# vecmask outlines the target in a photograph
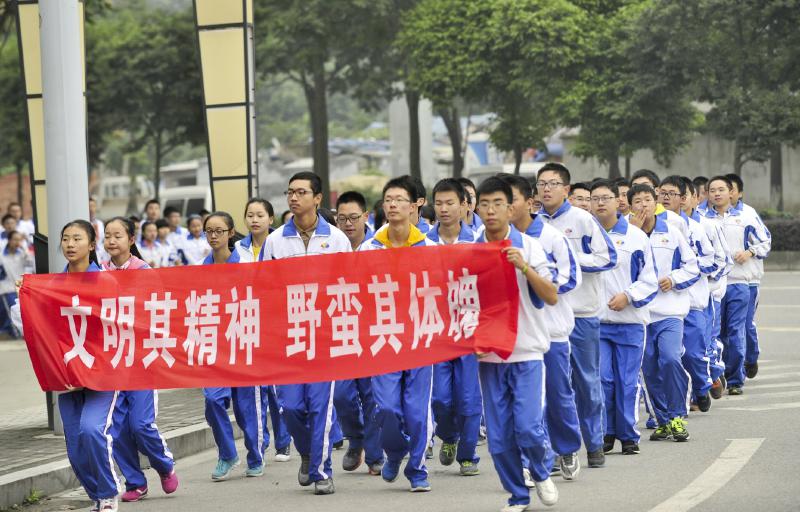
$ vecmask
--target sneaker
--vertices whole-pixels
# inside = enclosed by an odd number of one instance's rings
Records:
[[[716,379],[713,383],[709,393],[712,398],[716,400],[721,398],[724,388],[722,384],[721,379]]]
[[[692,400],[690,403],[689,411],[692,412],[699,412],[700,410],[699,406],[696,401]]]
[[[745,363],[744,365],[746,377],[749,379],[752,379],[756,377],[758,372],[759,367],[757,362],[751,364]]]
[[[101,499],[98,503],[98,512],[118,512],[118,501],[116,497],[115,498]]]
[[[314,492],[315,495],[329,495],[335,493],[335,488],[334,483],[332,478],[328,478],[323,480],[319,480],[314,483],[315,487]]]
[[[146,496],[148,492],[147,486],[140,487],[129,490],[122,494],[121,498],[123,502],[136,502],[140,500]]]
[[[728,390],[728,394],[732,396],[739,396],[743,394],[743,390],[741,386],[736,385],[732,385]]]
[[[364,449],[360,448],[349,447],[343,458],[342,462],[342,466],[343,470],[348,471],[354,471],[362,464],[363,458],[362,459],[363,450]]]
[[[529,505],[525,504],[514,504],[516,505],[506,504],[499,512],[522,512],[530,510]]]
[[[570,481],[575,479],[578,475],[580,471],[580,462],[577,454],[569,454],[561,456],[560,466],[563,479]]]
[[[308,486],[312,483],[310,479],[309,473],[310,465],[310,456],[301,455],[301,465],[298,471],[298,483],[302,486]]]
[[[606,453],[613,451],[616,439],[614,435],[605,435],[603,441],[603,452]]]
[[[380,476],[381,474],[384,463],[382,462],[375,462],[377,463],[368,464],[368,474],[374,476]]]
[[[638,444],[634,440],[622,441],[622,455],[632,455],[640,453],[640,449]]]
[[[217,465],[212,473],[212,480],[217,481],[222,481],[226,479],[230,474],[234,467],[238,466],[239,462],[239,458],[238,456],[231,460],[219,459]]]
[[[650,436],[650,441],[658,441],[667,440],[671,438],[672,434],[669,423],[664,425],[660,425]]]
[[[485,430],[483,427],[480,433],[479,432],[478,440],[476,445],[479,446],[485,445],[487,442],[487,438],[485,434]]]
[[[463,461],[459,463],[460,467],[460,474],[463,476],[475,476],[479,474],[478,464],[471,461]]]
[[[343,439],[334,443],[333,444],[333,449],[336,450],[340,450],[344,445],[344,441]]]
[[[94,501],[92,506],[93,507],[89,509],[89,512],[98,512],[99,510],[100,502],[98,501]]]
[[[527,488],[531,489],[535,488],[535,483],[532,478],[532,476],[529,469],[527,468],[523,468],[523,474],[525,485]]]
[[[647,419],[646,424],[646,428],[650,430],[654,430],[657,429],[658,425],[656,419],[651,416]]]
[[[169,494],[173,493],[177,490],[179,483],[178,478],[176,473],[173,469],[169,474],[165,475],[159,474],[160,477],[162,489],[165,494]]]
[[[428,446],[425,453],[425,459],[428,460],[432,460],[434,457],[434,453],[433,446]]]
[[[431,491],[431,486],[428,480],[423,480],[416,482],[411,482],[410,492],[427,492]]]
[[[690,436],[687,429],[685,427],[685,423],[683,419],[679,417],[671,419],[669,427],[671,431],[673,440],[676,442],[684,442],[689,440]]]
[[[706,395],[697,397],[697,405],[700,412],[708,412],[711,407],[712,400],[708,393]]]
[[[439,454],[439,460],[442,465],[447,466],[451,465],[454,461],[456,456],[456,443],[448,443],[444,442],[441,447]]]
[[[290,445],[285,446],[287,447],[281,448],[276,450],[275,461],[278,462],[288,462],[291,458],[291,450]]]
[[[541,482],[536,482],[535,484],[536,492],[540,500],[545,506],[554,506],[558,501],[559,494],[555,484],[551,478],[548,478]]]
[[[384,481],[391,483],[395,482],[398,479],[401,460],[396,462],[387,459],[384,464],[381,471],[381,475]]]
[[[561,456],[556,456],[554,460],[553,465],[551,469],[550,474],[551,477],[556,476],[560,476],[561,474]]]
[[[257,465],[259,466],[252,467],[248,467],[248,468],[245,472],[245,476],[248,477],[259,477],[263,476],[264,472],[264,470],[263,465]]]
[[[728,388],[727,378],[726,378],[724,374],[723,373],[720,377],[720,380],[723,390]]]
[[[603,452],[602,448],[595,451],[587,453],[588,459],[588,464],[589,468],[596,468],[604,466],[605,462],[605,455]]]

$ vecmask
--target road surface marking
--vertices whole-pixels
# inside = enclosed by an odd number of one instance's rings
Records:
[[[757,377],[761,381],[767,380],[786,379],[790,379],[800,377],[800,372],[784,372],[782,373],[768,374]]]
[[[758,330],[762,332],[800,332],[800,327],[764,327],[758,326]]]
[[[800,290],[800,286],[762,286],[758,288],[762,291],[779,291],[796,290]]]
[[[793,382],[792,383],[766,384],[748,383],[747,388],[749,390],[751,389],[755,391],[757,390],[778,388],[793,387],[800,387],[800,382]]]
[[[726,404],[733,404],[741,400],[757,399],[762,400],[773,397],[783,397],[800,396],[800,390],[792,390],[794,391],[773,392],[769,392],[758,394],[746,394],[742,396],[732,397],[729,399],[724,400],[718,405],[723,406]]]
[[[738,407],[719,407],[718,410],[733,411],[737,411],[760,412],[780,410],[793,409],[800,408],[800,402],[789,402],[787,403],[777,403],[760,406]]]
[[[731,442],[714,462],[708,468],[686,487],[649,511],[651,512],[684,512],[692,509],[710,497],[729,482],[747,463],[763,442],[765,438],[749,438],[747,439],[730,439]]]
[[[758,308],[760,309],[765,308],[800,308],[800,305],[796,304],[759,304]]]

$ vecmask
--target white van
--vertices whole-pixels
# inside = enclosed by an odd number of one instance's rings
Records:
[[[210,187],[206,185],[200,185],[196,186],[174,187],[160,191],[160,200],[162,207],[162,211],[170,206],[176,208],[181,214],[184,220],[188,215],[197,214],[203,209],[211,211],[212,203],[212,197]]]

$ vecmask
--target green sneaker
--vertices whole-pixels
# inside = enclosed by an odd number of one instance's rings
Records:
[[[660,441],[670,439],[672,435],[670,424],[666,424],[662,425],[659,425],[655,431],[650,435],[650,441]]]
[[[443,443],[439,455],[439,459],[441,464],[445,466],[449,466],[454,462],[456,455],[456,443]]]
[[[686,429],[684,420],[680,417],[676,417],[671,420],[669,425],[669,429],[671,430],[673,440],[676,442],[683,442],[688,441],[690,437],[687,429]]]
[[[477,464],[470,461],[463,461],[459,463],[460,465],[460,474],[463,476],[475,476],[479,474],[479,469]]]

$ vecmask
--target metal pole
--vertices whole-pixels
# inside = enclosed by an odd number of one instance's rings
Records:
[[[48,207],[47,216],[49,228],[49,267],[53,272],[64,268],[65,261],[61,253],[58,235],[62,226],[71,220],[78,218],[88,219],[88,172],[86,138],[86,113],[84,93],[83,60],[80,28],[83,22],[77,0],[40,0],[41,29],[40,34],[44,120],[45,162],[47,171]],[[59,434],[64,434],[60,416],[56,415],[54,430]]]

